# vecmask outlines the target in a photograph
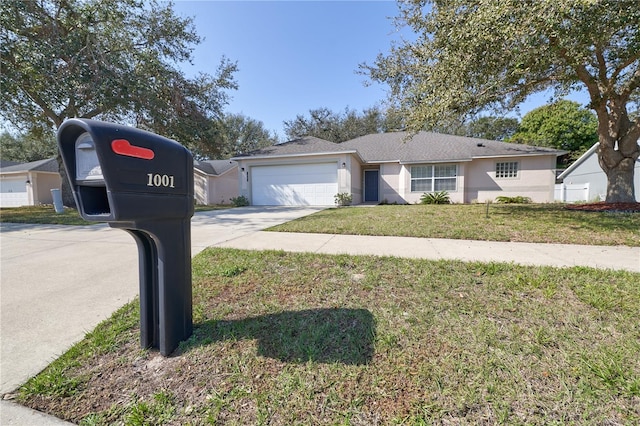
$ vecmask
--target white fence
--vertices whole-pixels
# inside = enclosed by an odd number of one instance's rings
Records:
[[[563,184],[556,184],[554,194],[554,200],[568,203],[582,201],[589,201],[589,183],[575,184]]]

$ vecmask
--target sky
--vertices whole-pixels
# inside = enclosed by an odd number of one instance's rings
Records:
[[[343,112],[346,108],[359,111],[382,104],[387,99],[387,87],[370,81],[365,75],[358,74],[358,65],[364,63],[373,64],[378,54],[387,54],[393,42],[412,35],[408,30],[398,31],[392,19],[398,15],[398,7],[395,1],[382,0],[376,1],[192,1],[175,0],[174,9],[179,16],[194,18],[196,33],[205,40],[195,48],[193,64],[181,64],[182,69],[191,77],[199,72],[214,74],[223,56],[237,63],[239,71],[234,75],[239,88],[230,92],[231,100],[225,109],[225,113],[239,113],[262,122],[267,130],[275,132],[284,140],[284,120],[294,120],[298,114],[307,116],[310,110],[325,107],[335,112]],[[547,103],[549,95],[538,95],[520,107],[520,115]],[[578,94],[569,98],[584,104],[585,98]]]

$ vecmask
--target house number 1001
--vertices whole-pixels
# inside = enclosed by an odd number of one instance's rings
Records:
[[[175,188],[174,183],[174,176],[170,175],[164,175],[148,173],[147,175],[148,179],[147,186],[154,187],[164,187]]]

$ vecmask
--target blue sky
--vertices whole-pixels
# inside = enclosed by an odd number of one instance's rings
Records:
[[[378,84],[365,87],[366,76],[357,74],[358,65],[365,62],[371,64],[379,53],[387,53],[393,41],[401,38],[393,23],[393,17],[397,16],[398,8],[394,1],[183,1],[177,0],[173,8],[179,15],[193,17],[197,33],[205,40],[195,48],[193,65],[186,64],[182,67],[190,76],[199,72],[214,74],[222,55],[237,63],[239,70],[235,75],[239,88],[230,92],[232,99],[225,111],[229,113],[240,113],[264,123],[265,128],[284,137],[283,121],[294,119],[298,114],[307,115],[310,109],[325,107],[337,112],[348,108],[359,111],[382,103],[386,98],[386,87]],[[521,114],[546,103],[548,97],[541,95],[533,98],[521,107]],[[581,102],[580,96],[571,96],[575,100]]]

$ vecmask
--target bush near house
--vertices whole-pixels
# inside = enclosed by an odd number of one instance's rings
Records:
[[[349,193],[343,192],[345,193],[339,193],[334,196],[334,200],[336,205],[339,206],[346,206],[351,205],[352,201],[352,195]]]
[[[498,203],[507,204],[529,204],[532,202],[531,198],[522,196],[516,196],[512,197],[506,196],[500,196],[496,198],[496,202]]]
[[[250,204],[249,199],[242,195],[240,196],[231,198],[230,200],[234,206],[235,207],[240,207],[249,206]]]
[[[420,199],[420,204],[450,204],[450,200],[449,193],[445,191],[437,191],[439,192],[427,193],[423,194]]]

